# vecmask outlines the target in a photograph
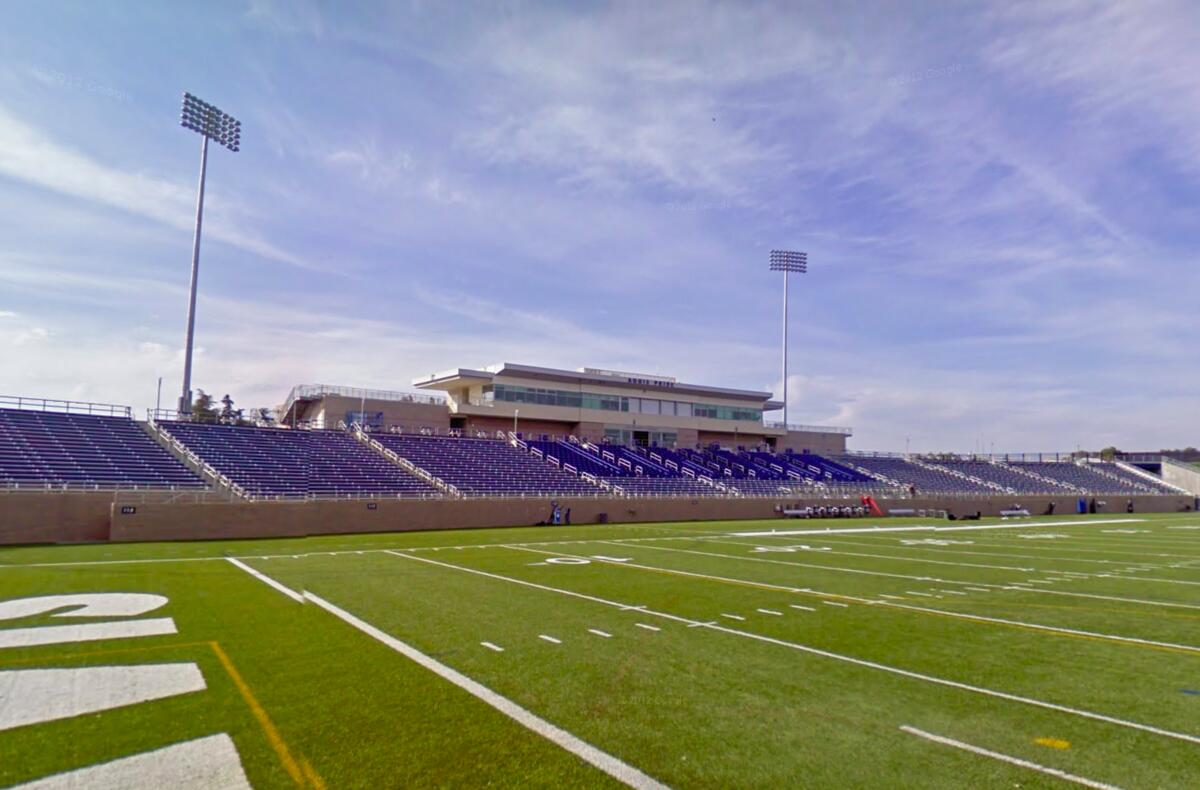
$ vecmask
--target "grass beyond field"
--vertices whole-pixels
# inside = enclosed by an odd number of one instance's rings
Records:
[[[234,542],[18,548],[0,555],[0,785],[59,777],[38,787],[96,786],[361,787],[467,786],[802,787],[1195,787],[1200,760],[1200,516],[1110,516],[960,523],[907,520],[767,521],[507,529]],[[95,597],[13,603],[15,599],[86,594]]]

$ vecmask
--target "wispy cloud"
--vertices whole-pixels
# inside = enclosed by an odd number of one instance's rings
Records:
[[[144,173],[126,172],[102,163],[78,150],[59,143],[37,129],[25,123],[0,104],[0,174],[68,196],[128,212],[179,229],[190,229],[194,222],[194,193],[188,187]],[[268,240],[240,228],[218,209],[210,218],[208,233],[215,238],[265,258],[309,270],[321,270],[325,267],[284,250]]]

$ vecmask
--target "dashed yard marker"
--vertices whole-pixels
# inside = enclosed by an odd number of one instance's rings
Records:
[[[597,629],[593,629],[589,628],[588,632],[601,637],[606,638],[610,638],[613,636],[606,632]]]
[[[539,638],[545,641],[555,644],[561,644],[561,640],[555,638],[544,634],[540,634]]]
[[[730,619],[740,621],[744,621],[745,619],[744,617],[737,615],[724,613],[720,616]]]
[[[844,603],[826,600],[823,600],[820,602],[826,605],[839,607],[848,609],[849,605]]]
[[[635,623],[636,626],[644,629],[657,632],[661,630],[661,628],[655,626],[642,623]]]
[[[812,612],[816,612],[815,608],[807,606],[796,604],[790,604],[789,607],[795,609]]]
[[[761,613],[776,616],[782,616],[782,612],[774,610],[760,608],[756,610]]]
[[[504,648],[501,647],[490,642],[485,641],[480,643],[483,646],[493,651],[498,652],[504,652]]]

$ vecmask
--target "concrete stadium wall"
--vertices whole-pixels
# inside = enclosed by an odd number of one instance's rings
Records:
[[[15,492],[0,495],[0,545],[27,543],[59,543],[104,541],[109,539],[109,534],[113,496],[111,492],[82,493],[40,492]]]
[[[10,494],[0,496],[0,544],[100,541],[135,541],[291,537],[328,534],[525,526],[548,520],[550,505],[547,499],[409,500],[359,500],[292,502],[190,502],[148,501],[148,497],[116,499],[112,494],[56,494]],[[780,518],[776,507],[802,505],[856,505],[857,497],[840,500],[790,500],[747,498],[575,498],[558,500],[563,510],[570,507],[573,525],[597,523],[603,514],[610,523],[629,523]],[[1011,495],[976,499],[917,498],[878,501],[882,509],[945,510],[958,517],[978,512],[991,517],[1018,501],[1035,515],[1045,514],[1053,500],[1056,515],[1075,514],[1077,497],[1016,498]],[[1181,512],[1195,505],[1190,496],[1134,496],[1135,513]],[[1109,498],[1100,513],[1124,514],[1128,498]]]
[[[487,500],[380,500],[369,510],[367,500],[291,503],[142,504],[134,514],[123,514],[114,506],[110,536],[115,541],[218,539],[257,537],[296,537],[305,535],[524,526],[548,520],[550,507],[548,499],[491,499]],[[704,498],[636,498],[630,499],[574,498],[558,500],[563,511],[570,507],[573,525],[597,523],[603,515],[609,523],[630,523],[779,518],[778,506],[805,505],[856,505],[859,499],[799,501],[751,498],[726,499]],[[958,517],[980,512],[985,516],[995,516],[1018,500],[1035,515],[1045,514],[1053,500],[1057,516],[1075,514],[1077,497],[1064,497],[1015,500],[1009,496],[967,500],[931,498],[880,500],[882,509],[946,510]],[[1193,505],[1191,497],[1135,496],[1135,512],[1180,512]],[[1124,513],[1127,499],[1110,499],[1099,513]]]

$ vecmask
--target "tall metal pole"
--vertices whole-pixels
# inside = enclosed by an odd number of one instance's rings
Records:
[[[178,412],[190,415],[192,408],[191,375],[192,363],[200,245],[208,144],[208,135],[202,134],[201,160],[190,284],[189,306],[185,350],[183,385]]]
[[[772,250],[770,254],[770,271],[782,271],[784,275],[783,304],[782,370],[783,380],[783,425],[786,432],[788,423],[788,315],[789,301],[788,296],[789,274],[793,272],[798,273],[807,273],[807,253],[787,250]]]
[[[783,384],[783,425],[786,432],[788,424],[788,290],[789,272],[784,269],[783,310],[782,366]]]

